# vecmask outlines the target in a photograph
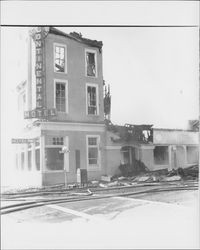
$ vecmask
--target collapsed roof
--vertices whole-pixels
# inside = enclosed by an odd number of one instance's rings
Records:
[[[82,33],[72,32],[68,34],[53,27],[50,27],[49,32],[50,33],[57,35],[63,36],[74,40],[88,45],[90,46],[99,48],[101,51],[101,49],[103,45],[102,41],[93,40],[82,37]]]
[[[153,142],[153,125],[148,125],[144,124],[140,125],[126,124],[123,126],[119,125],[115,125],[113,124],[109,121],[106,122],[107,130],[116,134],[119,136],[119,139],[117,139],[111,138],[113,142],[134,142],[147,144]]]

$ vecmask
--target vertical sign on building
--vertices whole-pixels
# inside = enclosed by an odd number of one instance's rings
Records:
[[[35,72],[36,78],[36,109],[40,109],[43,107],[45,107],[44,98],[45,82],[44,59],[43,61],[44,52],[43,54],[44,46],[43,35],[42,28],[38,27],[36,30],[35,38],[36,56]]]
[[[45,75],[45,37],[47,36],[48,32],[48,28],[42,27],[37,27],[30,32],[33,39],[35,43],[35,63],[36,91],[36,108],[33,110],[24,112],[24,118],[26,119],[39,118],[47,118],[51,116],[55,116],[56,114],[56,110],[54,109],[48,109],[46,106],[46,99],[45,90],[46,86]]]

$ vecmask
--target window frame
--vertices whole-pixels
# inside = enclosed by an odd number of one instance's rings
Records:
[[[68,82],[67,80],[59,79],[54,79],[54,94],[53,92],[54,96],[54,104],[53,104],[55,109],[56,109],[58,113],[64,114],[68,114]],[[56,84],[59,83],[64,83],[65,85],[65,109],[64,113],[63,111],[58,111],[56,108]]]
[[[99,88],[98,84],[94,83],[86,83],[86,114],[89,116],[99,116],[99,91],[98,86]],[[97,113],[95,114],[89,114],[88,111],[88,93],[87,91],[88,87],[95,87],[96,89],[96,101]]]
[[[86,48],[85,51],[85,76],[87,77],[94,78],[98,78],[98,72],[97,57],[97,51],[93,49]],[[88,76],[87,73],[87,52],[92,53],[94,54],[95,64],[95,76]]]
[[[89,134],[91,135],[86,135],[86,160],[87,164],[86,164],[88,172],[89,171],[100,171],[101,169],[101,161],[100,144],[100,135],[95,135]],[[89,164],[89,147],[93,148],[97,148],[98,149],[98,153],[97,164]],[[89,145],[89,138],[97,138],[97,145],[95,146]]]
[[[154,149],[153,150],[153,159],[154,165],[159,166],[169,166],[170,164],[170,160],[171,162],[170,157],[170,150],[169,145],[155,145]],[[165,163],[157,163],[155,159],[156,158],[155,155],[155,151],[156,147],[163,147],[167,148],[167,157],[166,161],[168,162]]]
[[[47,169],[46,163],[45,162],[44,172],[51,173],[60,173],[69,172],[69,153],[66,155],[65,153],[63,157],[64,165],[62,170],[53,170]],[[44,145],[44,150],[50,148],[60,148],[61,151],[63,147],[63,146],[67,146],[69,151],[69,137],[67,136],[59,136],[55,135],[54,137],[63,137],[63,145],[59,145],[47,144]]]
[[[63,74],[67,74],[67,46],[66,44],[58,43],[53,43],[53,69],[54,73]],[[56,47],[64,47],[65,49],[64,57],[65,59],[65,63],[64,72],[57,72],[55,66],[56,52],[55,54]]]
[[[186,155],[186,164],[187,166],[191,166],[195,164],[199,164],[199,153],[198,146],[194,145],[186,145],[186,153],[185,151]],[[197,162],[193,163],[189,162],[188,157],[189,159],[188,155],[189,151],[188,153],[188,148],[195,148],[195,150],[197,154]]]

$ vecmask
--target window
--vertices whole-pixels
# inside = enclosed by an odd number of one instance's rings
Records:
[[[190,164],[198,164],[199,155],[197,154],[199,154],[198,151],[198,147],[194,146],[188,146],[186,147],[187,157],[187,163]]]
[[[52,138],[53,142],[52,144],[55,145],[64,145],[63,137],[54,137]]]
[[[40,169],[40,149],[39,148],[35,150],[35,162],[37,171],[41,170]]]
[[[66,46],[64,45],[59,45],[55,44],[54,47],[54,71],[58,73],[61,73],[59,72],[65,73],[66,71]]]
[[[88,164],[89,168],[90,166],[92,167],[97,166],[98,168],[99,164],[99,136],[90,136],[88,137],[87,137],[88,153]]]
[[[96,51],[86,50],[86,76],[95,77],[97,77],[97,73],[96,60]]]
[[[32,164],[32,153],[29,149],[28,154],[28,170],[31,170]]]
[[[88,83],[87,88],[87,114],[92,115],[98,115],[98,92],[97,85],[89,85]]]
[[[47,170],[63,170],[64,168],[64,155],[65,154],[61,153],[60,154],[61,148],[46,148],[45,150],[45,154],[46,166]]]
[[[45,162],[46,170],[49,171],[62,171],[64,170],[69,171],[68,166],[68,164],[69,152],[65,152],[62,150],[63,146],[67,148],[68,150],[68,137],[61,137],[53,135],[50,135],[45,137]]]
[[[57,81],[56,79],[55,86],[55,104],[54,104],[56,109],[57,109],[58,112],[67,112],[67,102],[66,98],[67,94],[67,82],[65,81],[59,80]]]
[[[169,163],[169,157],[168,150],[168,146],[156,146],[154,150],[154,160],[155,164],[160,165],[168,165]]]
[[[24,170],[24,159],[25,161],[24,156],[24,152],[21,152],[21,169]]]

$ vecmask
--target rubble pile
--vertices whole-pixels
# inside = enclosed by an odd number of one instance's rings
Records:
[[[94,181],[93,183],[97,186],[104,188],[116,186],[131,186],[136,185],[142,183],[157,183],[168,182],[190,180],[198,180],[199,169],[198,165],[197,165],[186,168],[182,168],[174,169],[170,171],[168,171],[168,169],[157,170],[153,171],[148,171],[146,170],[137,174],[135,173],[136,174],[131,173],[130,176],[117,175],[115,176],[102,176],[101,180],[99,181]]]

